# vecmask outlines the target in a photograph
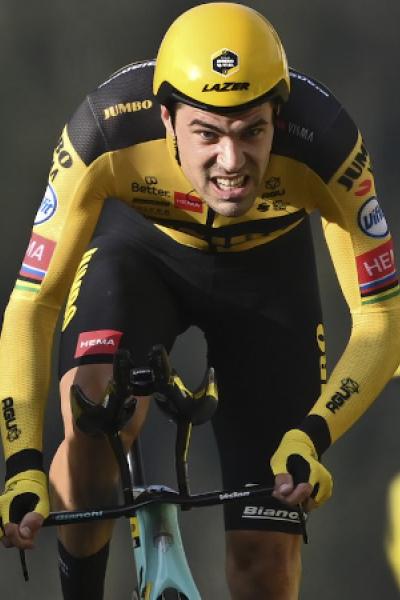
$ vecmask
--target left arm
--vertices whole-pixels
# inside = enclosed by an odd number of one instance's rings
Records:
[[[377,397],[393,374],[400,361],[400,300],[392,240],[383,214],[376,199],[374,183],[369,158],[359,134],[356,144],[332,178],[325,184],[316,173],[310,171],[310,191],[318,197],[318,207],[323,217],[324,233],[342,290],[352,316],[352,330],[347,346],[313,407],[299,427],[286,433],[271,462],[274,474],[293,474],[294,484],[287,489],[286,500],[295,502],[304,500],[311,495],[319,505],[330,496],[332,485],[330,475],[319,461],[323,452],[353,425]],[[296,490],[298,481],[302,487]]]

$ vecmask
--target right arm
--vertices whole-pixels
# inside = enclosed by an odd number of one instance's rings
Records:
[[[91,111],[85,110],[86,122],[82,124],[82,135],[86,135],[88,144],[97,143],[97,154],[89,164],[84,162],[71,142],[67,125],[54,151],[54,158],[45,195],[36,217],[30,241],[13,291],[5,313],[0,342],[0,397],[1,409],[0,427],[6,463],[6,492],[0,499],[0,509],[3,526],[7,530],[7,523],[19,521],[26,512],[35,510],[45,518],[49,510],[45,476],[43,472],[42,449],[43,420],[50,379],[53,337],[57,319],[82,254],[92,234],[105,198],[113,193],[109,188],[110,175],[109,154],[98,152],[100,135],[95,120],[87,119]]]

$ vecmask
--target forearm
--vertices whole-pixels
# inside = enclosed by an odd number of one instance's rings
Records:
[[[6,310],[0,344],[0,400],[2,406],[1,432],[5,457],[7,461],[13,456],[25,451],[24,455],[26,460],[26,452],[30,450],[41,452],[44,411],[49,387],[51,368],[52,339],[59,310],[41,304],[14,297]]]
[[[368,312],[358,311],[353,316],[353,326],[351,336],[344,352],[331,375],[319,398],[300,428],[309,434],[320,454],[346,432],[362,415],[377,397],[392,376],[400,360],[400,310],[394,304],[389,308]]]

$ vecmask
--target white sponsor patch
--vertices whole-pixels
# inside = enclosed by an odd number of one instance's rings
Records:
[[[35,218],[34,225],[39,225],[51,219],[56,212],[58,203],[56,194],[54,190],[50,184],[48,184],[45,193],[38,211]]]
[[[388,226],[385,217],[376,197],[371,197],[361,207],[358,214],[358,222],[361,229],[368,236],[377,238],[384,237],[388,234]]]

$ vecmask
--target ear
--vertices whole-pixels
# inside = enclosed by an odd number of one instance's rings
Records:
[[[171,113],[165,105],[161,105],[161,118],[167,132],[168,133],[173,136],[175,135],[171,117]]]

